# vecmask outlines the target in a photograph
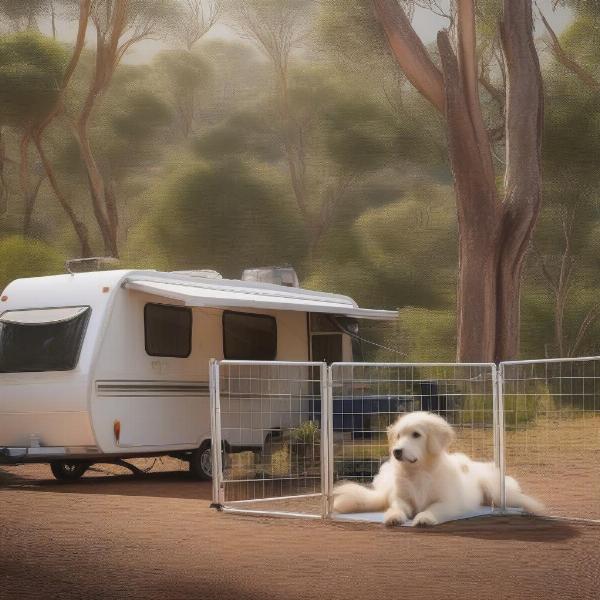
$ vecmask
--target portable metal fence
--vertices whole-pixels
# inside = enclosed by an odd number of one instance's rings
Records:
[[[316,517],[330,516],[333,485],[340,479],[370,482],[388,455],[386,429],[401,413],[423,410],[440,414],[453,426],[457,438],[451,450],[464,452],[475,460],[494,461],[498,469],[501,492],[500,510],[504,509],[504,474],[516,477],[526,493],[544,501],[553,516],[593,520],[600,518],[600,357],[575,359],[503,362],[498,367],[485,363],[337,363],[327,367],[324,363],[227,361],[211,362],[211,389],[213,448],[221,447],[223,452],[213,453],[214,499],[224,510],[273,515]]]
[[[505,462],[507,471],[519,481],[527,493],[537,497],[546,504],[548,514],[560,517],[600,521],[600,357],[586,358],[541,360],[503,362],[500,366],[501,395],[503,400]]]
[[[328,478],[328,458],[326,450],[328,410],[322,410],[322,398],[326,398],[326,364],[313,362],[282,362],[222,361],[211,363],[211,389],[213,448],[222,448],[221,452],[213,452],[213,497],[222,509],[226,511],[290,516],[323,517],[327,508],[324,483]]]

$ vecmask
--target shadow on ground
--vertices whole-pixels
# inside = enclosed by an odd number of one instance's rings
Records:
[[[442,524],[433,528],[410,529],[412,534],[439,535],[487,540],[505,540],[535,542],[561,542],[578,536],[582,533],[570,523],[566,521],[552,520],[528,516],[513,516],[507,517],[489,516],[491,517],[474,518],[459,522]]]
[[[211,482],[203,482],[196,480],[186,471],[149,473],[141,475],[125,474],[89,474],[75,482],[61,482],[54,479],[42,479],[20,476],[18,471],[7,471],[0,468],[0,488],[19,489],[35,492],[45,492],[74,494],[107,495],[185,499],[196,499],[211,501]]]
[[[525,516],[487,516],[445,523],[434,527],[405,527],[387,528],[379,524],[332,522],[333,527],[371,530],[375,528],[380,528],[392,535],[433,536],[468,538],[495,541],[556,542],[566,541],[581,535],[582,524],[578,523],[576,528],[571,522]],[[585,524],[586,526],[593,527],[600,532],[600,526],[595,524]]]

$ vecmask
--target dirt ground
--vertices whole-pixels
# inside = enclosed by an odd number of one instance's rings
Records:
[[[221,514],[209,508],[211,485],[192,481],[185,472],[166,472],[173,465],[158,465],[159,472],[136,478],[109,467],[89,472],[81,482],[64,484],[52,480],[47,466],[0,467],[0,599],[58,598],[266,599],[477,598],[600,598],[600,525],[551,521],[522,517],[474,520],[439,526],[430,530],[387,530],[375,525],[249,517]]]

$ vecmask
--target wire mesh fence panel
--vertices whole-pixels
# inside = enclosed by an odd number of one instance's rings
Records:
[[[323,432],[321,426],[328,415],[321,415],[321,392],[326,369],[322,363],[300,363],[223,361],[215,365],[212,376],[217,384],[214,423],[217,435],[213,435],[213,442],[218,438],[223,449],[217,469],[219,476],[215,492],[224,509],[318,516],[322,514],[325,505],[322,491],[323,471],[326,467],[321,458]]]
[[[545,503],[549,515],[600,520],[600,357],[561,360],[508,362],[501,364],[500,372],[504,410],[504,442],[507,473],[515,476],[527,491]]]
[[[403,364],[337,363],[331,367],[332,411],[331,425],[333,442],[332,457],[332,476],[334,480],[352,480],[369,483],[377,473],[382,462],[388,458],[387,427],[395,421],[400,414],[415,411],[426,411],[439,414],[451,424],[457,436],[450,451],[463,452],[475,460],[499,462],[499,442],[496,424],[496,367],[491,364]]]

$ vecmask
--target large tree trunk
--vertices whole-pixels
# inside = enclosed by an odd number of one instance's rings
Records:
[[[499,281],[500,285],[497,324],[496,360],[504,360],[518,357],[520,334],[520,294],[522,274],[526,256],[537,221],[541,205],[542,160],[541,155],[544,112],[543,86],[540,65],[533,37],[533,20],[531,0],[504,0],[504,13],[501,29],[503,49],[507,73],[505,197],[502,206],[502,235],[499,241],[501,254],[499,266]]]
[[[475,243],[462,232],[460,241],[457,298],[457,352],[458,360],[468,362],[489,361],[495,353],[497,301],[497,256],[494,249],[483,243]]]
[[[506,360],[517,356],[519,348],[521,278],[526,254],[538,216],[541,199],[541,141],[543,110],[541,74],[533,37],[532,0],[504,0],[504,14],[501,29],[507,76],[506,105],[506,155],[505,194],[502,201],[499,197],[490,143],[479,100],[475,12],[474,0],[457,0],[457,50],[456,55],[446,31],[438,33],[438,45],[442,66],[441,75],[414,31],[397,0],[373,0],[375,9],[396,60],[412,84],[447,118],[448,152],[454,178],[459,236],[459,257],[457,303],[457,359],[461,362]]]

